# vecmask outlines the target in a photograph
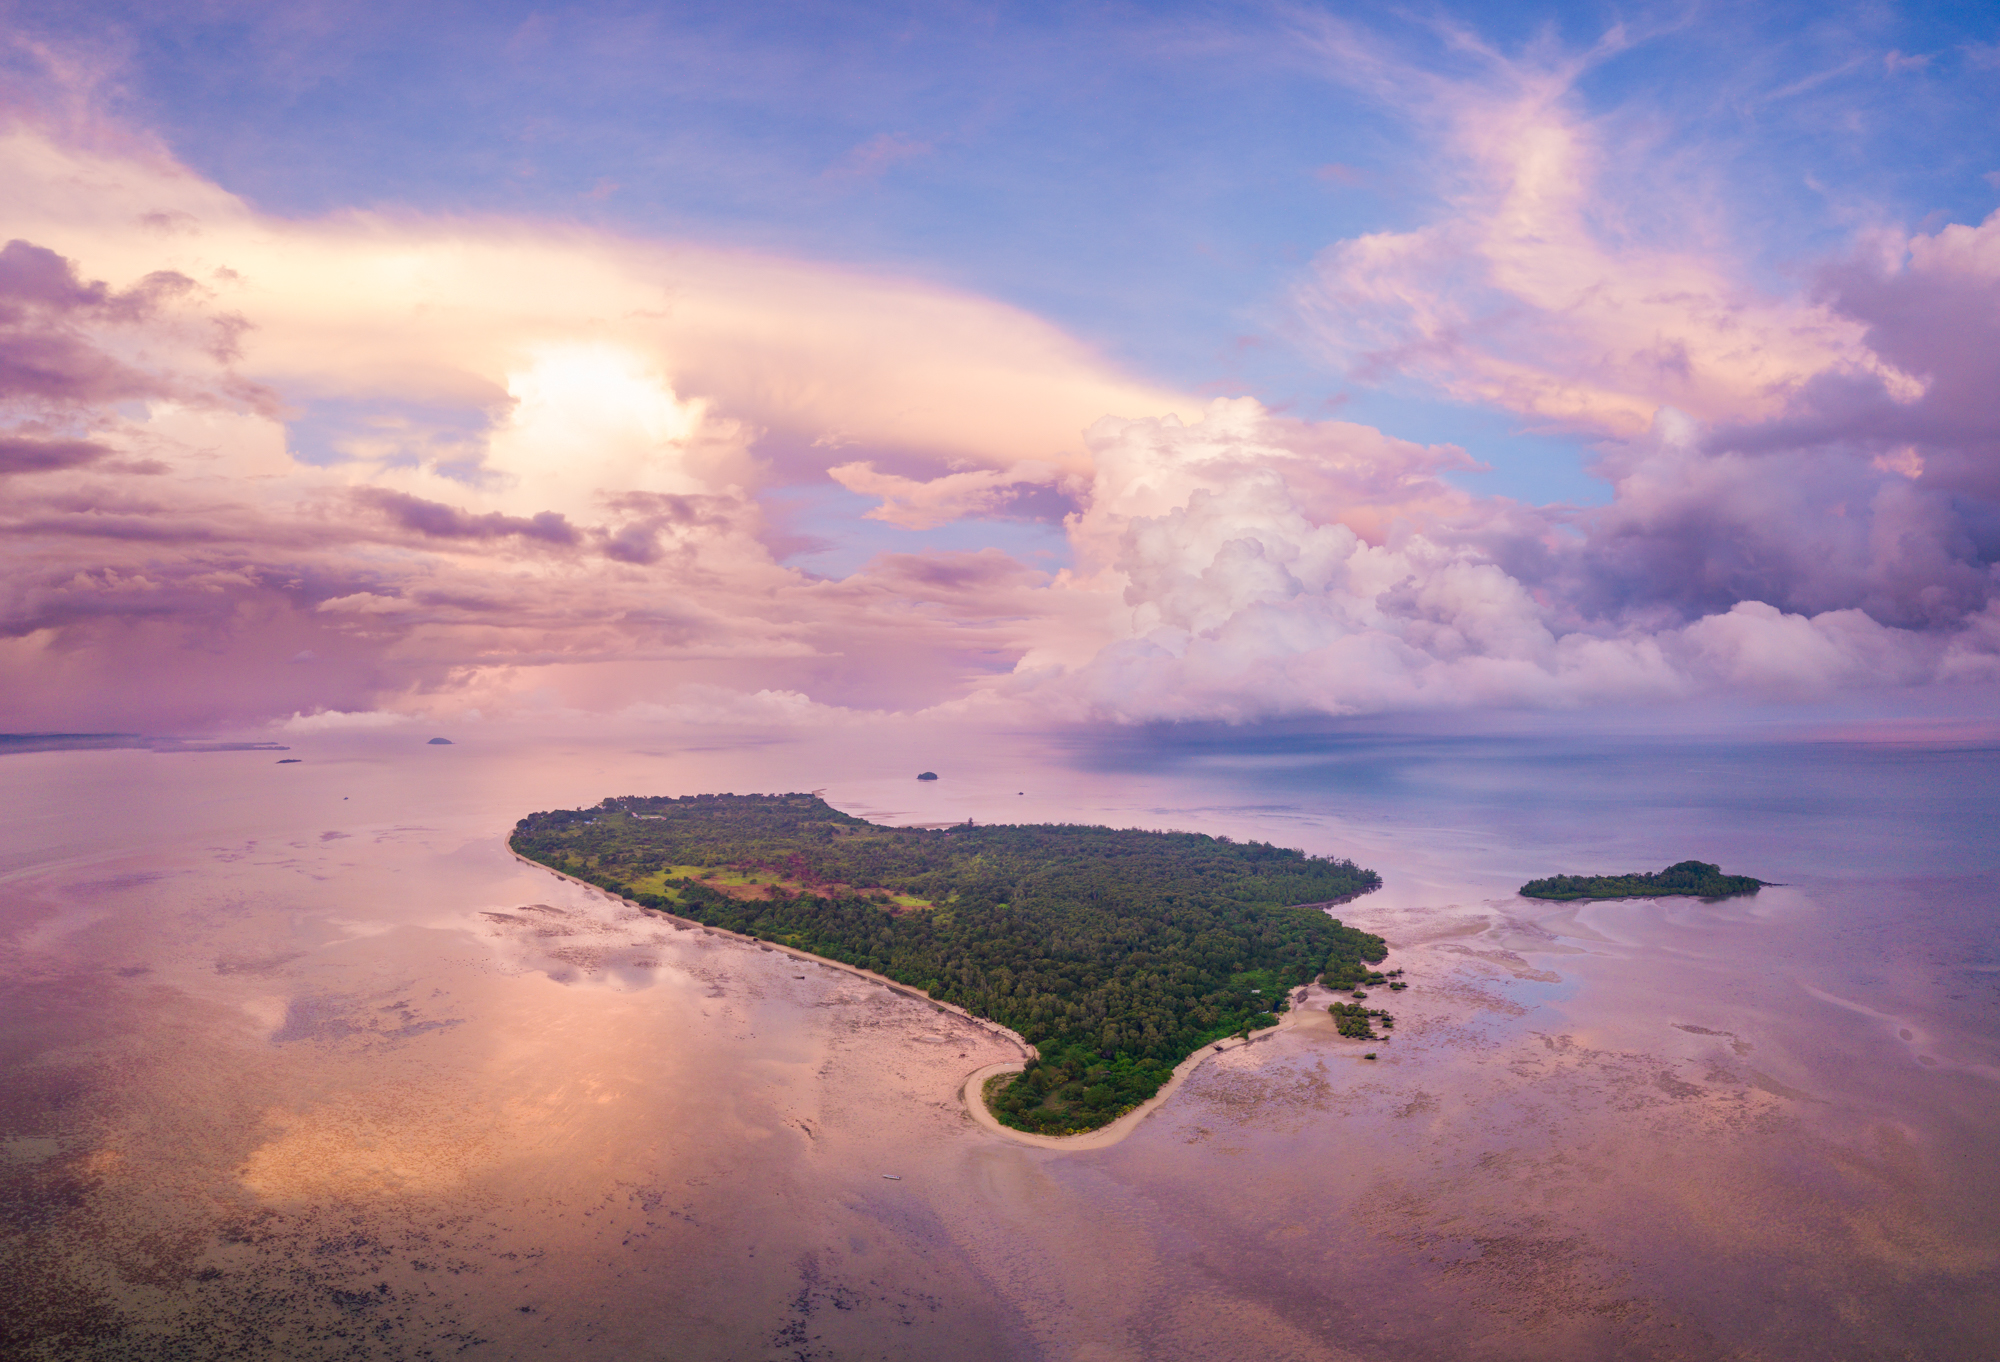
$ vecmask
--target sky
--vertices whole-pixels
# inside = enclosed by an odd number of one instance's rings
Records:
[[[683,5],[93,4],[0,6],[0,728],[172,731],[596,716],[793,727],[926,713],[1014,724],[1236,724],[1329,716],[1685,714],[1708,707],[1987,714],[2000,672],[2000,15],[1979,5]]]

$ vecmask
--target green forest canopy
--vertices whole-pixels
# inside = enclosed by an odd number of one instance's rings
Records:
[[[1021,1129],[1060,1133],[1096,1128],[1153,1094],[1180,1059],[1212,1040],[1272,1023],[1289,990],[1330,969],[1343,978],[1387,953],[1383,939],[1345,926],[1316,907],[1378,888],[1380,877],[1347,861],[1190,832],[1152,832],[1077,825],[961,826],[940,830],[887,828],[841,813],[812,795],[722,795],[609,798],[596,808],[536,813],[519,821],[510,843],[519,854],[652,907],[881,973],[1016,1030],[1039,1048],[1042,1058],[991,1100],[996,1115]]]
[[[1677,863],[1660,872],[1588,876],[1561,875],[1529,881],[1517,891],[1524,897],[1554,900],[1684,896],[1716,899],[1755,893],[1767,883],[1750,877],[1722,875],[1719,865],[1690,860]]]

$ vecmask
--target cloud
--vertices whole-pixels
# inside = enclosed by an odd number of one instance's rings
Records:
[[[1057,586],[1099,603],[1096,626],[1044,645],[986,688],[996,699],[1078,719],[1252,719],[1292,714],[1489,706],[1574,707],[1734,694],[1783,701],[1824,697],[1844,688],[1922,684],[1995,671],[1993,566],[1955,536],[1950,502],[1853,457],[1836,468],[1709,447],[1695,422],[1671,414],[1626,456],[1608,508],[1525,508],[1457,493],[1436,479],[1454,452],[1397,444],[1360,428],[1297,423],[1242,400],[1215,403],[1202,421],[1105,421],[1092,434],[1099,473],[1074,531],[1080,570]]]
[[[448,539],[491,539],[513,535],[554,545],[576,545],[580,535],[561,513],[542,511],[528,517],[516,517],[494,512],[476,516],[450,506],[381,487],[367,487],[354,490],[355,501],[381,512],[398,525],[426,537]]]
[[[865,513],[866,518],[881,520],[910,530],[925,530],[966,517],[987,517],[1005,513],[1011,505],[1029,500],[1044,500],[1036,495],[1043,487],[1060,488],[1065,471],[1047,463],[1024,461],[1004,469],[975,469],[923,480],[878,472],[871,462],[856,462],[830,467],[826,474],[848,490],[882,498],[881,504]]]
[[[378,214],[270,219],[142,145],[106,151],[18,125],[0,134],[9,245],[0,255],[0,562],[0,683],[11,727],[169,726],[273,719],[309,732],[409,713],[622,713],[638,721],[788,726],[955,705],[1027,721],[1201,719],[1495,705],[1562,708],[1736,694],[1786,700],[1882,686],[2000,678],[2000,418],[2000,226],[1872,238],[1819,272],[1807,296],[1765,295],[1722,252],[1606,225],[1606,134],[1570,107],[1577,67],[1498,63],[1481,82],[1421,86],[1464,171],[1439,221],[1338,244],[1319,258],[1299,297],[1321,343],[1356,366],[1595,436],[1610,505],[1538,507],[1464,491],[1473,456],[1345,421],[1303,421],[1242,398],[1205,403],[1125,377],[1079,342],[1017,310],[932,286],[803,262],[500,219],[446,221]],[[787,567],[764,511],[772,492],[828,479],[877,500],[867,517],[908,530],[1007,516],[1063,524],[1074,565],[1044,573],[999,550],[879,554],[838,582]],[[339,438],[301,440],[313,413],[335,413]]]
[[[827,435],[931,468],[1006,467],[1025,458],[1082,467],[1081,431],[1107,411],[1194,411],[1183,393],[1126,377],[1087,346],[1023,311],[923,282],[685,242],[652,242],[518,220],[450,221],[354,212],[298,222],[268,218],[171,162],[99,153],[18,124],[0,131],[0,162],[9,172],[11,231],[109,277],[138,279],[166,268],[200,283],[212,313],[237,313],[251,323],[236,370],[299,401],[337,395],[352,404],[469,407],[501,412],[487,459],[504,467],[532,509],[572,509],[546,497],[573,493],[589,479],[550,473],[549,451],[616,464],[619,477],[647,469],[644,491],[687,492],[699,486],[822,477],[813,442]],[[185,212],[201,233],[164,239],[129,227],[144,212]]]
[[[669,703],[643,702],[628,707],[614,716],[619,720],[651,726],[665,724],[708,728],[721,727],[745,728],[766,732],[776,729],[824,728],[832,725],[879,720],[883,715],[818,703],[799,691],[762,689],[749,694],[712,685],[693,685],[682,688],[678,698]]]
[[[1990,500],[2000,498],[2000,291],[2000,212],[1975,225],[1950,224],[1931,234],[1877,236],[1854,254],[1821,270],[1817,283],[1826,305],[1864,327],[1868,345],[1903,370],[1923,376],[1924,392],[1913,401],[1864,376],[1829,375],[1803,388],[1780,419],[1732,435],[1758,447],[1793,447],[1841,442],[1907,463],[1906,449],[1919,460],[1921,483]]]
[[[296,713],[274,725],[281,732],[292,734],[375,730],[402,726],[411,722],[412,716],[391,711],[349,711],[323,710],[307,714]]]
[[[41,472],[77,467],[99,460],[111,451],[104,445],[84,440],[45,439],[0,436],[0,475],[16,473]]]
[[[397,596],[385,595],[368,592],[358,592],[352,594],[323,600],[315,607],[318,613],[369,615],[398,614],[417,608],[417,602]]]
[[[79,143],[18,123],[0,130],[0,164],[8,178],[5,334],[20,342],[6,457],[11,497],[0,511],[0,680],[12,723],[184,725],[263,715],[408,707],[476,697],[500,713],[552,688],[610,709],[659,691],[664,679],[782,692],[811,683],[817,701],[930,705],[1020,656],[1035,632],[1034,571],[974,555],[890,555],[847,583],[825,583],[773,559],[760,499],[768,488],[826,477],[827,447],[843,441],[913,476],[1023,467],[1033,476],[1088,467],[1081,429],[1106,409],[1172,410],[1178,395],[1123,378],[1079,343],[1020,311],[927,285],[677,243],[651,243],[513,221],[445,222],[358,215],[290,222],[262,216],[140,141]],[[304,410],[333,410],[363,433],[297,456],[285,421]],[[147,471],[145,497],[118,489]],[[175,231],[133,231],[150,214]]]
[[[78,418],[95,405],[169,396],[182,400],[243,400],[256,394],[226,371],[215,374],[216,388],[231,390],[227,399],[214,389],[170,379],[176,359],[188,351],[227,361],[241,329],[238,320],[194,307],[175,309],[201,292],[192,279],[172,269],[151,271],[121,291],[101,280],[83,281],[72,261],[43,246],[15,237],[0,248],[0,411],[17,423]]]
[[[1804,383],[1836,375],[1875,383],[1900,402],[1920,395],[1923,381],[1869,347],[1862,324],[1825,303],[1771,295],[1729,265],[1715,213],[1697,186],[1648,182],[1635,168],[1664,163],[1642,132],[1627,129],[1616,143],[1612,125],[1584,116],[1574,90],[1597,59],[1623,47],[1615,29],[1595,53],[1503,57],[1466,40],[1460,45],[1482,65],[1474,79],[1449,81],[1398,60],[1335,26],[1312,35],[1334,70],[1376,92],[1434,132],[1450,168],[1440,189],[1446,212],[1426,226],[1365,234],[1322,251],[1294,296],[1301,324],[1322,353],[1365,382],[1420,380],[1459,400],[1495,406],[1552,428],[1626,439],[1642,434],[1663,405],[1711,422],[1759,420],[1779,413]]]

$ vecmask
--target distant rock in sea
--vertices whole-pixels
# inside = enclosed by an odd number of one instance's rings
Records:
[[[921,781],[934,781],[939,779],[938,775],[934,772],[926,771],[918,775],[917,779]]]
[[[291,758],[280,759],[276,764],[298,764],[302,759]]]
[[[427,741],[429,745],[454,745],[451,739],[440,737],[435,737]]]

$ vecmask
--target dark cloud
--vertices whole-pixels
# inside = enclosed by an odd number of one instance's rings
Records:
[[[712,496],[627,492],[607,496],[603,502],[613,515],[632,517],[620,526],[596,532],[599,551],[612,560],[638,565],[652,565],[668,552],[661,542],[662,533],[677,543],[696,531],[721,531],[732,525],[742,506],[733,499]]]
[[[194,281],[174,271],[155,271],[121,292],[102,281],[84,281],[72,261],[45,247],[16,238],[0,248],[0,409],[11,408],[18,422],[28,413],[57,417],[63,424],[103,424],[108,406],[124,401],[167,398],[265,411],[276,410],[274,395],[225,371],[197,376],[194,371],[234,360],[246,320],[168,307],[199,292]],[[120,346],[136,338],[143,340],[142,361],[120,354]],[[172,367],[176,354],[195,360],[194,369],[182,373]],[[30,438],[31,430],[17,425],[10,438]]]
[[[17,637],[44,630],[67,630],[85,622],[154,619],[171,620],[194,629],[227,622],[244,592],[258,590],[257,574],[235,570],[219,581],[213,563],[182,562],[154,565],[150,570],[133,567],[47,573],[14,579],[0,596],[0,637]]]
[[[167,380],[127,365],[82,337],[45,326],[0,327],[0,398],[35,400],[69,407],[168,396],[173,388]]]
[[[355,500],[389,517],[397,525],[430,538],[469,540],[489,540],[514,536],[567,547],[579,543],[581,536],[562,514],[544,511],[529,517],[508,516],[497,512],[477,515],[437,502],[386,489],[362,487],[352,494]]]
[[[647,565],[657,561],[662,553],[656,527],[642,522],[634,522],[602,535],[600,539],[600,547],[605,556],[614,560],[639,565]]]
[[[17,521],[0,523],[0,531],[10,536],[43,537],[69,536],[167,544],[207,543],[220,537],[215,526],[198,520],[112,514],[79,513],[67,515],[30,516]]]
[[[80,279],[72,262],[52,250],[15,238],[0,248],[0,324],[18,324],[31,310],[60,315],[82,311],[92,312],[104,309],[111,295],[103,280],[86,284]]]
[[[172,270],[149,273],[135,286],[121,292],[111,290],[104,281],[83,282],[71,261],[48,248],[15,238],[0,248],[0,325],[14,325],[37,313],[47,316],[75,316],[123,322],[142,320],[154,314],[163,301],[189,293],[196,288],[193,280]]]
[[[53,471],[77,467],[97,461],[111,452],[106,446],[83,440],[50,440],[11,436],[0,436],[0,475],[19,473]]]
[[[1541,564],[1540,582],[1568,578],[1565,593],[1588,618],[1658,607],[1683,620],[1757,600],[1802,613],[1857,608],[1881,624],[1910,629],[1949,628],[1982,610],[1996,595],[1995,565],[2000,559],[2000,281],[1984,258],[2000,235],[2000,219],[1912,240],[1909,261],[1884,263],[1879,254],[1837,262],[1819,276],[1820,300],[1864,326],[1873,353],[1923,384],[1920,394],[1873,371],[1830,370],[1803,384],[1776,419],[1716,428],[1698,441],[1656,442],[1608,461],[1619,492],[1615,504],[1574,518],[1588,539],[1560,564]]]

